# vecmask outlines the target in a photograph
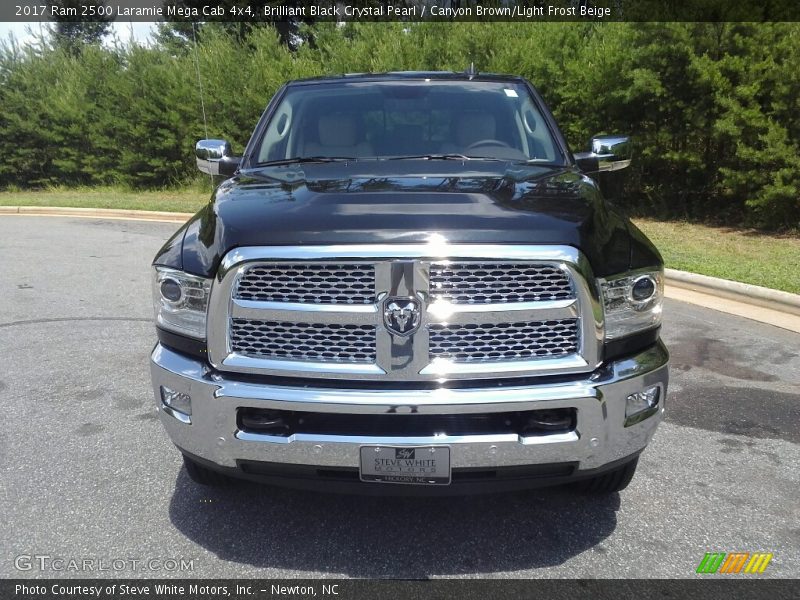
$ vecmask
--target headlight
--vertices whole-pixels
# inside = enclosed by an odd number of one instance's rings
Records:
[[[206,333],[206,316],[208,300],[211,287],[211,280],[182,272],[177,270],[163,267],[155,267],[155,272],[153,280],[153,295],[156,319],[157,325],[165,329],[198,339],[205,339]]]
[[[607,279],[600,279],[605,318],[605,340],[612,340],[660,325],[663,299],[663,271],[638,271]]]

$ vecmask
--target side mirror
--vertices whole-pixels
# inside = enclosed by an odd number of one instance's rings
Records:
[[[631,164],[632,152],[629,137],[620,135],[599,135],[592,138],[590,152],[575,153],[574,158],[579,168],[585,173],[616,171],[626,168]]]
[[[231,146],[228,141],[216,139],[205,139],[197,142],[195,149],[197,168],[202,172],[212,175],[232,176],[238,170],[241,158],[232,156]]]

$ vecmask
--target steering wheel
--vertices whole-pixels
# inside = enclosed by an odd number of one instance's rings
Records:
[[[490,146],[506,148],[510,148],[509,144],[495,139],[483,139],[475,142],[469,145],[466,149],[466,151],[470,151],[474,149],[479,147]]]

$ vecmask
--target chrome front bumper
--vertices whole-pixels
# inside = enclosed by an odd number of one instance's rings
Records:
[[[214,371],[202,361],[190,359],[158,344],[151,355],[151,372],[159,414],[173,442],[184,452],[226,469],[237,468],[237,461],[262,461],[287,464],[358,468],[360,445],[450,445],[452,468],[482,468],[561,463],[578,463],[578,472],[596,469],[640,452],[648,443],[662,417],[668,381],[668,353],[661,342],[632,357],[613,362],[589,375],[566,382],[521,386],[445,389],[348,389],[344,387],[299,387],[254,383]],[[415,413],[446,414],[479,413],[574,407],[577,411],[577,426],[573,432],[524,437],[514,434],[414,437],[387,437],[298,434],[286,437],[241,432],[237,427],[237,408],[251,407],[326,413]],[[624,427],[626,396],[654,385],[661,386],[659,411],[641,422]],[[190,419],[162,404],[160,385],[190,395],[193,410]]]

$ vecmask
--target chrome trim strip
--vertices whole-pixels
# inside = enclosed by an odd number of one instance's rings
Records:
[[[594,386],[587,382],[504,388],[428,389],[396,390],[371,389],[367,390],[305,387],[297,388],[270,385],[267,389],[262,385],[233,382],[224,385],[214,392],[214,398],[219,400],[232,399],[259,402],[268,396],[270,406],[284,410],[311,410],[318,412],[368,414],[398,413],[435,414],[459,414],[483,412],[505,412],[548,408],[550,404],[569,399],[582,398],[598,402],[600,398]]]
[[[380,390],[349,390],[339,396],[327,393],[332,390],[304,389],[301,393],[296,389],[288,393],[281,393],[281,389],[270,386],[267,392],[262,389],[247,390],[238,387],[215,394],[218,399],[247,400],[257,403],[268,395],[270,407],[283,410],[310,410],[329,413],[360,414],[410,413],[421,414],[462,414],[486,412],[511,412],[555,407],[558,402],[568,399],[583,398],[599,402],[599,397],[592,387],[567,386],[562,389],[547,387],[540,391],[533,388],[499,390],[497,394],[490,394],[485,389],[459,390],[465,394],[441,395],[422,393],[439,390],[408,390],[406,394],[396,391],[392,394],[382,395]]]
[[[503,434],[458,436],[442,435],[413,437],[369,436],[344,436],[300,433],[289,436],[274,436],[238,430],[234,436],[239,440],[253,442],[268,442],[278,444],[290,444],[296,442],[321,443],[344,443],[366,445],[434,445],[475,444],[520,443],[524,445],[536,445],[577,442],[581,437],[574,431],[565,433],[536,436],[520,436],[516,434]]]
[[[522,444],[526,446],[540,446],[548,444],[565,444],[577,442],[581,439],[580,433],[576,431],[569,431],[571,432],[549,434],[537,436],[520,436],[519,441]]]
[[[446,302],[435,302],[428,305],[427,312],[431,321],[435,323],[458,324],[473,324],[526,321],[542,321],[580,317],[577,300],[572,300],[537,302],[528,302],[509,304],[488,304],[474,305],[454,304]],[[502,319],[498,320],[496,315],[503,315]]]
[[[315,311],[309,308],[304,308],[299,310],[288,307],[281,309],[260,307],[263,303],[251,301],[232,300],[230,317],[262,321],[286,321],[296,323],[335,324],[343,323],[358,325],[375,325],[377,321],[376,317],[378,310],[376,305],[362,305],[350,307],[360,310],[342,310],[341,305],[328,305],[320,311]]]
[[[250,370],[253,364],[257,363],[261,369],[283,372],[312,373],[328,372],[343,375],[382,375],[386,372],[378,365],[371,363],[343,363],[320,361],[316,362],[296,360],[256,359],[232,352],[223,361],[223,368]]]
[[[242,247],[231,250],[223,259],[220,268],[220,273],[226,272],[235,265],[242,262],[277,259],[295,260],[376,259],[444,259],[455,258],[523,260],[554,262],[568,262],[577,263],[580,254],[578,250],[569,246],[545,245],[449,244],[444,238],[432,236],[428,244],[368,244],[309,246],[270,246]]]
[[[513,314],[518,311],[524,312],[529,311],[549,311],[562,310],[576,305],[576,299],[572,299],[539,301],[481,304],[459,304],[438,300],[429,304],[428,311],[438,317],[443,318],[452,314],[461,313],[505,312]]]
[[[516,374],[529,372],[539,375],[569,373],[580,371],[587,371],[588,363],[578,355],[569,355],[565,357],[528,360],[469,362],[456,362],[448,359],[440,358],[433,359],[420,373],[424,375],[433,375],[441,377],[446,377],[463,374],[507,374],[512,373]]]
[[[273,311],[277,314],[288,312],[311,313],[317,314],[321,312],[346,313],[349,315],[353,313],[373,313],[377,312],[377,307],[373,304],[318,304],[287,302],[244,300],[239,299],[233,299],[233,303],[234,307],[244,309],[252,309],[262,311]]]

